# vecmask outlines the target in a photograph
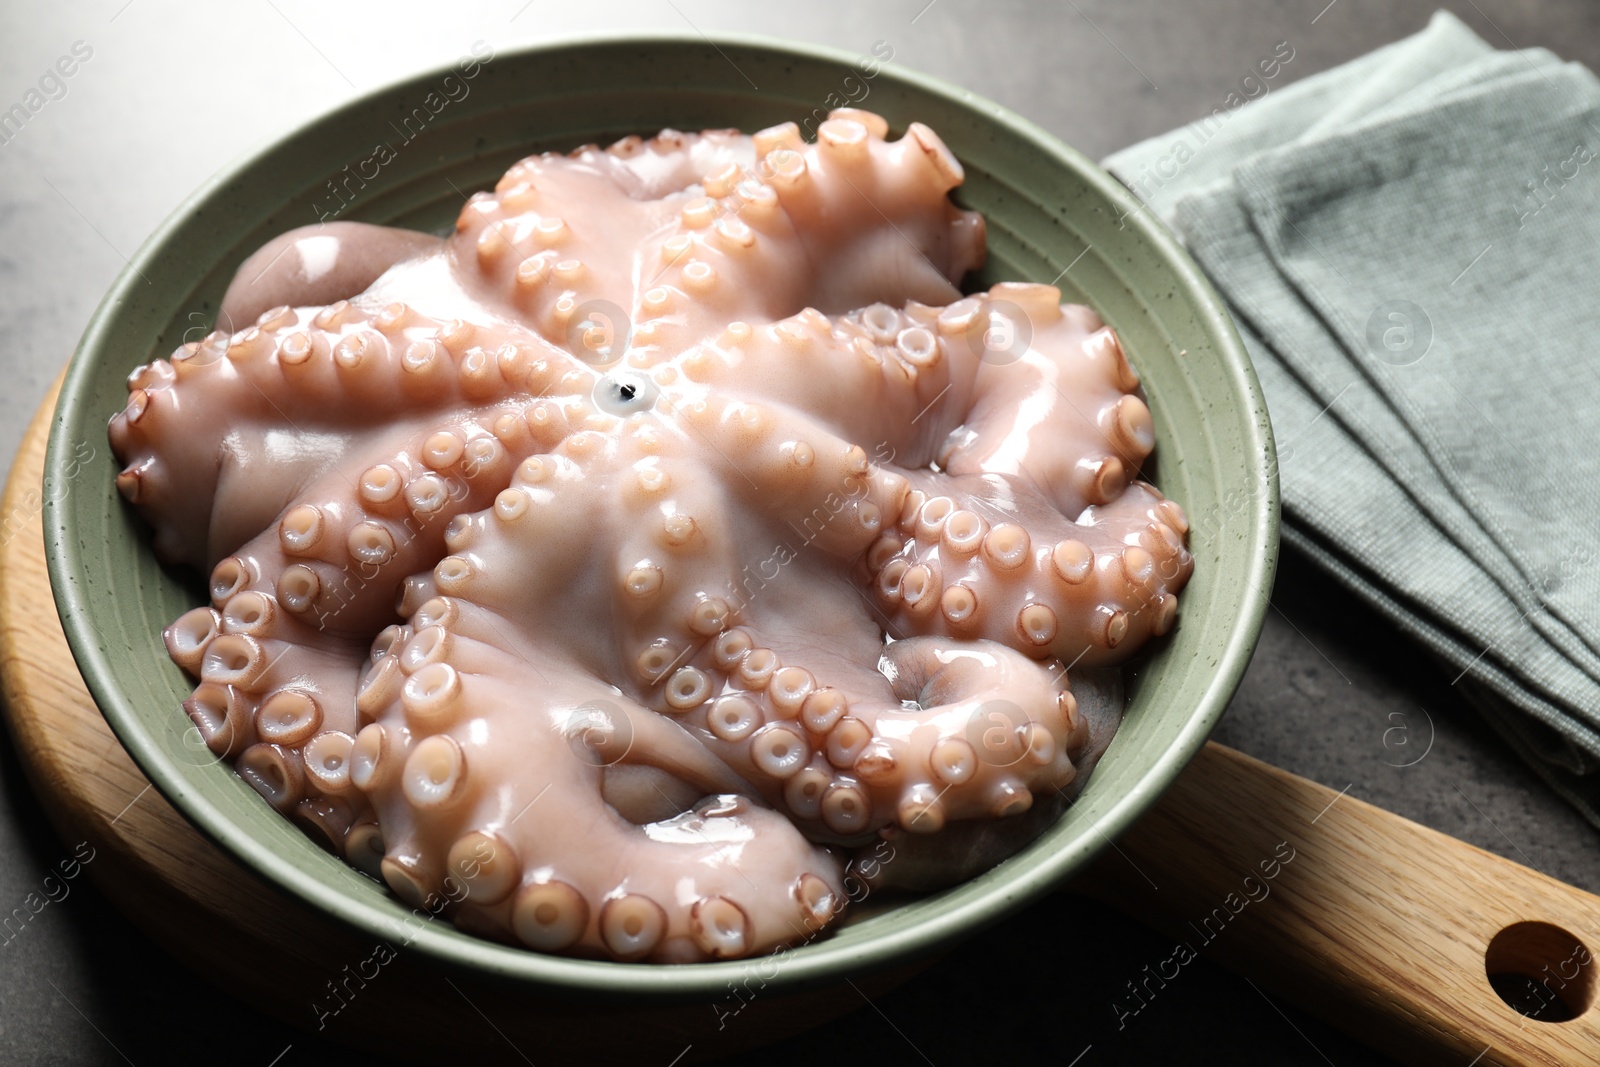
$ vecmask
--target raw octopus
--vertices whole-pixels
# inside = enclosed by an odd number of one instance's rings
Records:
[[[882,837],[904,844],[908,882],[973,847],[972,827],[1000,827],[1007,851],[1039,830],[1034,801],[1073,795],[1110,735],[1090,680],[1172,626],[1191,564],[1184,512],[1138,476],[1154,445],[1153,419],[1115,333],[1052,286],[1008,283],[964,297],[956,285],[985,258],[984,220],[950,201],[963,168],[934,132],[915,122],[895,141],[879,115],[842,109],[806,144],[792,122],[754,134],[665,132],[518,161],[491,192],[470,196],[448,238],[343,222],[289,232],[246,261],[224,299],[217,331],[131,373],[127,406],[110,421],[120,492],[148,521],[160,559],[209,573],[210,604],[185,613],[163,633],[173,661],[199,680],[184,708],[208,745],[277,808],[413,906],[447,895],[460,927],[534,949],[607,959],[679,962],[760,954],[813,937],[844,909],[847,862]]]

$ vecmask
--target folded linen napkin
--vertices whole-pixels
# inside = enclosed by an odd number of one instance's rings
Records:
[[[1600,84],[1589,71],[1540,49],[1497,52],[1443,11],[1422,32],[1342,66],[1112,155],[1104,164],[1177,232],[1230,306],[1263,384],[1278,446],[1286,539],[1443,659],[1464,694],[1553,787],[1600,827],[1600,357],[1594,298],[1600,255]]]

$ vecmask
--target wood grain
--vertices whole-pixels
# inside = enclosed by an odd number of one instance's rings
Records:
[[[1213,743],[1207,746],[1154,809],[1072,885],[1171,935],[1174,948],[1119,991],[1118,1010],[1130,1024],[1200,954],[1238,971],[1266,994],[1287,999],[1405,1062],[1520,1065],[1600,1063],[1600,1018],[1591,948],[1600,949],[1600,898]],[[350,977],[374,954],[374,944],[262,882],[205,839],[153,789],[115,739],[83,686],[62,635],[45,572],[38,499],[53,390],[26,433],[0,507],[0,682],[18,754],[58,833],[70,844],[87,839],[97,851],[87,869],[126,916],[196,971],[273,1014],[335,1040],[409,1060],[455,1062],[465,1042],[486,1062],[523,1063],[526,1049],[541,1063],[640,1062],[640,1055],[727,1054],[783,1039],[859,1006],[861,994],[848,986],[753,1000],[723,1029],[711,1004],[648,1008],[534,998],[434,966],[402,951],[368,982]],[[1497,933],[1527,922],[1495,945],[1496,966],[1545,979],[1544,994],[1576,1003],[1578,1018],[1560,1024],[1531,1021],[1507,1006],[1489,986],[1486,955]],[[887,990],[916,971],[855,979],[869,996]],[[486,1041],[482,1015],[493,1019],[505,1042]]]
[[[1600,1063],[1600,1011],[1594,1007],[1596,965],[1588,952],[1600,949],[1600,898],[1403,818],[1213,743],[1201,752],[1160,802],[1074,885],[1172,936],[1173,955],[1151,963],[1117,1003],[1133,1017],[1171,981],[1180,981],[1184,948],[1239,971],[1264,992],[1287,999],[1406,1063],[1534,1065]],[[1522,922],[1550,924],[1568,933],[1564,940],[1536,927],[1514,932],[1498,946],[1497,963],[1546,982],[1539,995],[1574,1002],[1579,1017],[1564,1023],[1535,1022],[1510,1008],[1489,985],[1486,957],[1490,943],[1503,929]]]

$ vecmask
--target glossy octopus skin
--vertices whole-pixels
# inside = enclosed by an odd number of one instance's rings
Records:
[[[161,558],[209,571],[211,600],[164,631],[171,657],[199,680],[185,708],[209,743],[274,805],[413,904],[447,895],[463,928],[541,950],[621,960],[685,961],[751,955],[812,937],[840,913],[851,850],[906,834],[903,873],[873,871],[873,885],[938,882],[941,836],[1018,848],[1041,823],[1020,813],[1075,792],[1116,724],[1104,670],[1175,624],[1176,596],[1192,570],[1183,511],[1137,477],[1154,444],[1151,413],[1114,333],[1050,286],[1006,284],[963,298],[955,284],[984,260],[983,220],[949,201],[962,169],[933,132],[915,123],[896,141],[872,113],[841,110],[805,145],[792,123],[757,133],[663,134],[518,162],[491,193],[470,197],[448,239],[361,226],[294,231],[251,258],[228,292],[219,319],[247,321],[132,372],[128,405],[110,424],[122,495],[148,519]],[[968,832],[975,820],[1001,820],[999,835]]]

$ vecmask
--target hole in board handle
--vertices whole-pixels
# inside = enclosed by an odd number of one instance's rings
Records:
[[[1486,974],[1492,988],[1507,1005],[1532,1020],[1548,1023],[1568,1022],[1579,1017],[1594,1004],[1597,990],[1596,968],[1592,953],[1574,935],[1557,926],[1543,921],[1523,921],[1506,926],[1491,940],[1485,955]]]

